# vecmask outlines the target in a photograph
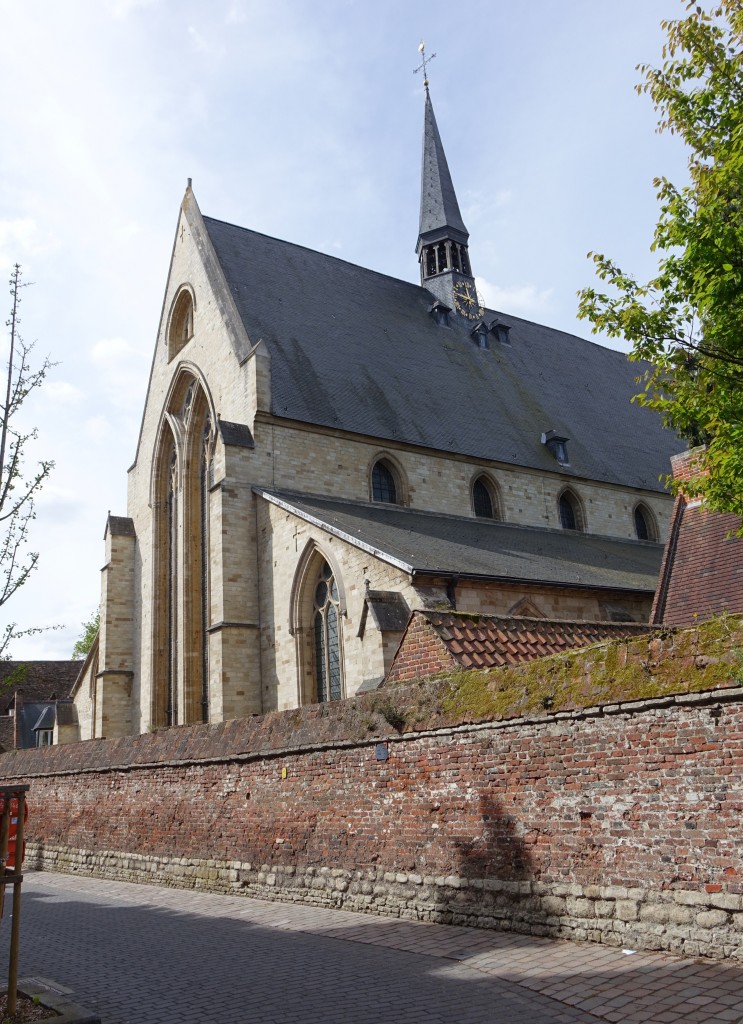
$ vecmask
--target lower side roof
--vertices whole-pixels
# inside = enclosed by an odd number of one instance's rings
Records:
[[[461,577],[581,588],[654,593],[664,550],[661,544],[624,539],[421,511],[388,504],[355,502],[335,498],[254,488],[258,496],[414,575]]]

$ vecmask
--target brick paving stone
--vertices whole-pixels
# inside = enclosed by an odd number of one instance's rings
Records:
[[[26,875],[22,929],[22,973],[51,977],[74,988],[76,1000],[102,1013],[105,1024],[295,1024],[369,1024],[392,1018],[412,1024],[592,1024],[605,1021],[635,1024],[735,1024],[743,1014],[743,967],[644,952],[628,955],[614,947],[552,941],[534,937],[362,915],[315,907],[54,874]]]

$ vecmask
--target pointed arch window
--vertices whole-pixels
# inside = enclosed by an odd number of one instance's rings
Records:
[[[480,475],[475,480],[472,486],[472,504],[474,515],[478,518],[497,520],[501,519],[498,497],[496,490],[491,481],[484,475]]]
[[[211,419],[207,413],[202,433],[201,456],[199,479],[200,486],[199,519],[201,585],[200,589],[201,647],[201,720],[206,724],[209,720],[209,628],[210,624],[209,547],[209,495],[212,478],[212,436]]]
[[[398,488],[394,473],[389,463],[385,460],[379,460],[373,466],[371,478],[372,501],[393,504],[398,504]]]
[[[313,631],[315,674],[318,702],[323,702],[340,699],[343,694],[343,684],[338,587],[332,570],[327,562],[323,561],[315,588],[313,608]]]
[[[166,501],[167,515],[167,675],[166,724],[170,726],[177,723],[178,668],[178,547],[178,491],[177,456],[174,449],[170,458],[167,503]]]
[[[636,505],[633,513],[635,533],[638,540],[649,541],[658,541],[658,530],[654,515],[647,506],[641,502]]]
[[[190,340],[194,333],[194,301],[189,288],[184,286],[179,293],[173,306],[168,328],[168,358],[172,359]]]
[[[165,421],[155,461],[153,479],[153,551],[155,579],[152,649],[152,688],[151,725],[159,727],[210,721],[209,644],[211,621],[210,581],[210,546],[214,539],[210,531],[210,503],[215,445],[214,414],[204,387],[188,371],[179,374],[165,408]]]
[[[585,531],[585,519],[581,504],[578,498],[570,489],[566,489],[560,495],[558,501],[558,510],[561,527],[566,530],[570,530],[582,532]]]

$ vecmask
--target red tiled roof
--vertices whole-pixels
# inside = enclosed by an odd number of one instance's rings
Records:
[[[607,640],[636,635],[649,631],[647,626],[631,623],[601,623],[543,620],[527,618],[480,615],[469,616],[455,613],[425,611],[416,613],[426,617],[456,660],[469,667],[494,667],[514,664],[551,655],[570,648],[586,646]]]
[[[423,677],[434,672],[456,667],[484,669],[512,665],[555,654],[570,649],[626,637],[641,635],[650,631],[649,625],[634,623],[568,621],[486,615],[468,615],[463,613],[417,610],[413,613],[387,677],[388,681],[395,682]],[[439,652],[431,652],[431,640],[438,639]]]
[[[699,500],[689,500],[681,493],[676,499],[669,538],[664,555],[659,583],[651,616],[651,622],[668,625],[684,625],[693,623],[696,618],[706,618],[722,612],[743,613],[743,538],[729,535],[740,529],[740,520],[736,515],[710,512]]]

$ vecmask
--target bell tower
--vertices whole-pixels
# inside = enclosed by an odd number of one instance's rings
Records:
[[[468,245],[469,234],[463,222],[430,98],[426,65],[435,55],[425,57],[424,43],[419,48],[424,61],[417,70],[424,70],[425,103],[419,233],[416,249],[419,261],[421,284],[432,292],[438,300],[448,307],[471,319],[473,310],[479,307],[469,258]]]

